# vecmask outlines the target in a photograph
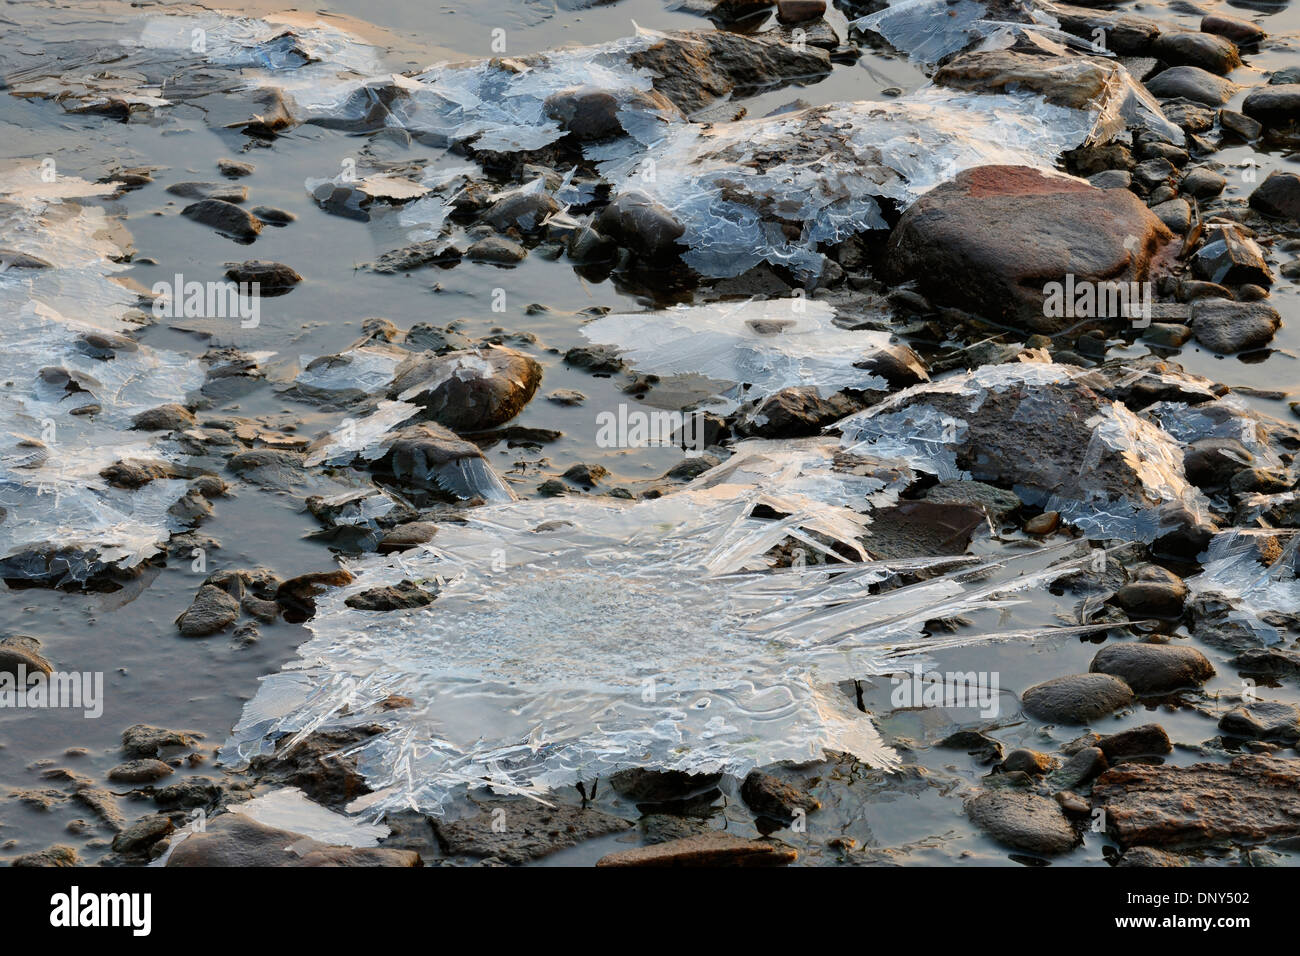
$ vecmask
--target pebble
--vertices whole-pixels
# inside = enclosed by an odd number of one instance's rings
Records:
[[[1045,722],[1067,724],[1086,724],[1128,705],[1132,701],[1133,693],[1129,686],[1117,677],[1100,673],[1091,673],[1059,677],[1035,685],[1027,689],[1022,696],[1023,707],[1027,713]]]

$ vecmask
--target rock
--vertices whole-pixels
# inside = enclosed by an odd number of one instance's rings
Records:
[[[1128,705],[1132,701],[1133,692],[1125,682],[1109,674],[1091,673],[1054,678],[1028,688],[1022,695],[1022,704],[1027,713],[1045,722],[1068,724],[1086,724]]]
[[[167,867],[212,867],[241,868],[299,866],[306,867],[335,866],[422,866],[422,861],[416,851],[366,847],[331,846],[296,833],[267,826],[239,813],[225,813],[209,821],[204,832],[191,834],[175,845],[167,862]]]
[[[1267,34],[1253,23],[1234,17],[1222,15],[1205,15],[1201,21],[1200,28],[1202,32],[1221,36],[1239,45],[1253,45],[1264,39]]]
[[[1286,703],[1270,701],[1256,701],[1232,709],[1221,718],[1218,726],[1227,735],[1241,738],[1272,741],[1293,745],[1300,740],[1300,710]]]
[[[1024,167],[990,166],[967,170],[923,195],[902,216],[887,246],[887,272],[894,281],[916,280],[919,291],[934,303],[975,311],[991,319],[1036,332],[1057,333],[1076,320],[1045,315],[1046,285],[1072,274],[1076,281],[1144,281],[1151,258],[1173,235],[1131,192],[1096,188],[1083,181]]]
[[[1137,165],[1132,172],[1133,181],[1144,191],[1151,193],[1153,204],[1157,198],[1157,192],[1164,187],[1169,187],[1165,193],[1166,196],[1172,196],[1171,185],[1178,175],[1178,168],[1169,158],[1158,157],[1145,160]]]
[[[987,50],[962,54],[954,58],[935,72],[933,80],[936,85],[982,93],[1004,93],[1018,90],[1033,91],[1054,105],[1076,109],[1090,109],[1106,98],[1108,84],[1116,81],[1119,70],[1113,63],[1104,60],[1073,56],[1044,57],[1007,50]]]
[[[468,500],[488,494],[487,484],[495,480],[478,446],[461,439],[445,427],[433,422],[400,428],[394,436],[385,455],[371,463],[372,471],[390,476],[400,484],[435,494]]]
[[[52,666],[39,652],[40,643],[34,638],[17,636],[6,638],[0,642],[0,674],[12,675],[16,678],[23,674],[29,679],[39,674],[50,676],[53,672]]]
[[[983,509],[974,505],[919,500],[899,502],[895,505],[875,511],[864,545],[877,560],[903,559],[925,556],[964,554],[975,533],[988,528],[988,518]]]
[[[664,35],[646,49],[634,52],[627,58],[632,67],[650,71],[655,89],[665,96],[685,114],[692,114],[725,97],[739,98],[757,90],[824,75],[832,69],[827,51],[811,46],[800,49],[777,38],[750,37],[728,31],[713,31],[672,33]]]
[[[420,587],[413,582],[405,580],[396,585],[373,588],[352,595],[345,599],[345,605],[358,610],[384,612],[426,606],[434,601],[437,595]]]
[[[482,262],[502,266],[514,265],[524,260],[528,252],[522,245],[500,236],[488,236],[470,245],[465,254],[470,261]]]
[[[1205,490],[1215,490],[1227,487],[1233,475],[1254,461],[1254,456],[1239,440],[1225,437],[1209,437],[1195,440],[1187,445],[1184,452],[1184,470],[1189,481]]]
[[[546,192],[516,192],[495,201],[483,214],[481,220],[497,231],[503,233],[513,230],[525,235],[531,235],[540,232],[543,227],[545,219],[559,210],[559,203]]]
[[[1134,570],[1129,582],[1120,588],[1115,595],[1115,603],[1134,616],[1151,616],[1167,618],[1175,618],[1181,615],[1188,590],[1182,579],[1158,565],[1146,565]]]
[[[227,278],[239,283],[257,284],[259,294],[276,293],[287,291],[302,281],[302,276],[290,267],[281,263],[264,260],[248,260],[241,263],[229,263],[225,274]]]
[[[294,747],[284,748],[291,738],[285,737],[277,742],[277,752],[256,756],[250,761],[249,772],[259,783],[300,789],[311,800],[329,808],[341,808],[354,799],[372,792],[357,769],[355,754],[340,755],[385,730],[382,726],[371,724],[347,728],[314,731]]]
[[[1180,191],[1200,199],[1207,199],[1218,195],[1223,192],[1227,182],[1224,176],[1204,167],[1195,167],[1185,173],[1180,184]]]
[[[152,783],[172,774],[173,770],[169,765],[160,760],[151,758],[144,758],[131,761],[118,765],[108,771],[108,779],[116,782],[139,783]]]
[[[596,485],[609,474],[608,470],[600,465],[581,463],[576,463],[566,470],[562,476],[565,480],[590,488]]]
[[[177,476],[172,466],[164,462],[135,459],[125,459],[114,463],[100,471],[99,475],[111,486],[127,489],[138,489],[156,479],[173,478]]]
[[[1028,520],[1024,526],[1025,532],[1032,535],[1041,536],[1049,535],[1056,531],[1060,524],[1060,513],[1053,511],[1047,511]]]
[[[352,582],[353,578],[350,572],[341,568],[330,571],[306,573],[284,581],[276,589],[274,599],[284,613],[285,620],[291,623],[301,623],[314,617],[316,608],[314,599],[328,588],[342,587]]]
[[[189,637],[203,637],[219,632],[239,618],[240,608],[239,602],[229,594],[217,587],[205,584],[198,591],[190,607],[175,620],[182,635]]]
[[[789,24],[800,23],[820,18],[824,16],[827,7],[826,0],[777,0],[778,19],[783,23]]]
[[[453,262],[461,259],[461,253],[442,239],[432,239],[417,242],[382,254],[371,266],[373,273],[389,275],[408,272],[426,265]]]
[[[124,856],[138,856],[148,854],[153,845],[174,832],[175,827],[168,815],[154,814],[140,819],[115,836],[112,842],[112,850]]]
[[[619,794],[637,803],[661,803],[680,800],[707,788],[713,787],[721,778],[721,774],[690,774],[680,771],[656,771],[639,768],[630,768],[614,773],[610,778],[610,784]]]
[[[224,175],[233,178],[251,176],[256,169],[252,163],[226,158],[219,158],[216,164],[220,172]]]
[[[811,795],[771,775],[754,769],[746,777],[742,785],[741,794],[745,802],[757,816],[782,821],[793,819],[800,813],[809,813],[820,809],[821,803]]]
[[[63,845],[53,845],[42,851],[17,857],[11,865],[15,867],[30,868],[37,867],[41,868],[72,867],[81,865],[75,848]]]
[[[899,389],[929,381],[930,379],[925,363],[910,347],[902,344],[891,344],[882,347],[855,363],[855,366],[886,380],[891,389]]]
[[[1161,323],[1153,322],[1143,333],[1144,340],[1157,347],[1172,348],[1181,348],[1191,337],[1191,330],[1187,326],[1170,323]]]
[[[174,748],[192,749],[198,745],[194,735],[144,724],[134,724],[122,732],[122,750],[128,757],[157,759],[163,750]]]
[[[1281,324],[1281,317],[1277,310],[1262,302],[1236,302],[1213,299],[1201,299],[1194,302],[1191,311],[1193,332],[1197,341],[1212,351],[1223,354],[1231,354],[1263,347],[1271,341]]]
[[[517,864],[527,862],[593,838],[625,830],[633,826],[628,821],[597,810],[558,805],[550,807],[523,801],[495,806],[494,810],[456,821],[434,820],[434,828],[447,854],[497,858],[506,863]]]
[[[1159,59],[1172,65],[1185,65],[1196,66],[1216,74],[1226,75],[1242,64],[1236,44],[1224,37],[1208,33],[1186,31],[1160,33],[1152,45],[1152,53]]]
[[[1182,98],[1209,106],[1221,106],[1232,97],[1236,89],[1236,84],[1196,66],[1175,66],[1158,74],[1144,84],[1151,93],[1160,98]]]
[[[1169,754],[1172,750],[1172,744],[1165,730],[1159,724],[1146,724],[1114,734],[1101,737],[1097,743],[1097,748],[1101,750],[1108,760],[1113,763],[1122,758]]]
[[[1162,27],[1156,20],[1129,13],[1064,4],[1054,4],[1053,14],[1059,20],[1064,31],[1091,41],[1095,39],[1101,31],[1107,49],[1121,56],[1148,56]]]
[[[597,86],[582,86],[562,90],[547,97],[544,108],[548,116],[560,123],[565,130],[581,142],[593,142],[621,135],[625,132],[619,117],[619,111],[628,108],[658,112],[667,119],[681,118],[681,113],[673,103],[661,94],[653,90],[634,94],[629,101],[622,101],[609,91]]]
[[[1116,865],[1122,867],[1182,867],[1190,865],[1188,861],[1180,855],[1150,847],[1134,847],[1123,853]]]
[[[676,242],[684,233],[684,227],[671,212],[642,193],[633,191],[621,194],[600,213],[595,222],[596,231],[649,260],[663,260],[676,256],[683,248]]]
[[[1259,122],[1236,111],[1221,109],[1218,115],[1221,129],[1234,134],[1247,142],[1255,140],[1262,134],[1263,126]]]
[[[1300,174],[1281,170],[1275,170],[1269,174],[1250,196],[1249,202],[1251,207],[1268,216],[1300,223]]]
[[[985,765],[1001,761],[1003,750],[1001,743],[993,738],[976,731],[958,731],[939,741],[936,746],[943,748],[965,750],[969,755],[977,758],[977,762]]]
[[[979,506],[995,521],[1001,523],[1009,521],[1022,506],[1020,498],[1013,492],[974,480],[947,480],[926,489],[922,496],[924,499],[943,503],[961,503]]]
[[[260,233],[263,223],[249,212],[231,203],[216,199],[205,199],[185,207],[181,214],[186,217],[210,227],[222,234],[241,242],[252,242]]]
[[[782,844],[761,840],[747,840],[723,831],[706,833],[610,854],[597,861],[597,867],[634,867],[757,866],[782,865],[794,862],[797,858],[797,851]]]
[[[274,207],[259,205],[252,208],[252,213],[266,225],[281,227],[296,221],[297,216],[291,212]]]
[[[787,387],[743,409],[736,423],[736,430],[741,435],[777,439],[818,435],[824,427],[858,409],[858,404],[838,393],[827,399],[822,399],[817,385]]]
[[[1132,182],[1132,175],[1128,170],[1110,169],[1099,172],[1088,177],[1089,182],[1098,188],[1109,189],[1130,189]]]
[[[1055,791],[1070,791],[1096,776],[1109,767],[1105,753],[1099,747],[1089,746],[1080,749],[1073,753],[1063,765],[1050,773],[1046,780],[1047,787]]]
[[[1028,749],[1020,748],[1013,751],[1006,756],[999,768],[1002,773],[1022,772],[1034,776],[1041,776],[1052,769],[1052,760],[1048,755]]]
[[[406,550],[432,540],[438,530],[436,522],[415,521],[400,525],[386,532],[379,542],[377,548],[378,553],[385,554]]]
[[[167,187],[167,192],[184,198],[204,200],[216,200],[236,204],[244,202],[248,195],[247,187],[228,183],[194,182],[180,182]]]
[[[1061,808],[1054,800],[1031,793],[1003,789],[980,794],[966,802],[965,809],[972,822],[994,839],[1013,848],[1035,853],[1050,854],[1064,853],[1073,848],[1078,841],[1076,834]]]
[[[1247,94],[1242,104],[1242,112],[1269,128],[1280,128],[1300,120],[1300,81],[1283,84],[1257,87]]]
[[[1276,647],[1252,648],[1242,651],[1232,662],[1241,674],[1287,676],[1300,676],[1300,651]]]
[[[1093,807],[1103,809],[1108,833],[1124,847],[1240,842],[1257,843],[1300,834],[1300,761],[1260,756],[1240,756],[1227,765],[1204,763],[1187,766],[1150,766],[1128,762],[1105,772],[1093,786]]]
[[[1121,679],[1137,694],[1167,693],[1183,688],[1198,686],[1214,675],[1214,667],[1198,649],[1169,644],[1126,643],[1104,646],[1094,657],[1090,667],[1092,674],[1107,674]]]
[[[523,353],[501,346],[487,346],[482,348],[437,354],[425,353],[406,360],[397,368],[389,388],[389,397],[422,405],[434,422],[459,432],[482,431],[505,423],[518,414],[533,396],[541,382],[542,370],[536,361]]]
[[[48,269],[53,268],[53,264],[44,259],[12,249],[0,248],[0,268],[7,269]]]
[[[159,406],[137,414],[132,419],[132,429],[146,431],[178,431],[193,426],[195,422],[195,416],[181,405],[172,403]]]

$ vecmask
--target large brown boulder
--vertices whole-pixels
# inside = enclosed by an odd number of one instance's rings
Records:
[[[967,170],[919,198],[900,219],[888,243],[887,270],[894,281],[916,281],[919,290],[936,304],[952,306],[1034,332],[1056,333],[1076,323],[1079,318],[1047,314],[1047,286],[1073,276],[1075,285],[1086,282],[1132,283],[1146,280],[1154,257],[1174,236],[1129,190],[1099,189],[1082,180],[1020,166],[984,166]]]

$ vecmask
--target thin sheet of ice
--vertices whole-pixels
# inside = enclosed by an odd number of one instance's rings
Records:
[[[1216,596],[1231,605],[1229,618],[1251,629],[1268,645],[1281,641],[1281,633],[1278,628],[1261,620],[1262,616],[1269,613],[1300,615],[1300,532],[1291,532],[1280,556],[1267,568],[1260,560],[1260,549],[1255,534],[1269,535],[1268,531],[1235,529],[1219,533],[1211,539],[1201,573],[1187,579],[1189,591],[1196,596]]]
[[[877,766],[892,767],[899,761],[837,682],[890,672],[925,648],[925,621],[1017,603],[1014,592],[1035,587],[1087,559],[1077,544],[1033,556],[1034,566],[943,557],[890,563],[862,561],[773,570],[768,552],[790,539],[824,554],[853,553],[870,519],[841,505],[846,486],[863,508],[882,483],[876,476],[826,475],[827,462],[844,458],[832,441],[747,443],[748,464],[659,499],[638,502],[578,497],[473,508],[420,549],[351,564],[357,581],[322,598],[297,664],[265,681],[222,751],[232,763],[295,742],[321,726],[380,719],[390,730],[349,750],[374,792],[348,808],[376,813],[410,806],[437,813],[465,785],[543,798],[551,789],[628,767],[739,773],[774,760],[818,760],[826,750],[847,752]],[[426,609],[375,614],[346,607],[352,592],[404,580],[438,583],[440,597]],[[963,568],[874,596],[869,588],[910,567],[963,564]],[[806,470],[799,495],[770,480],[774,471]],[[376,706],[392,693],[409,696],[414,706],[387,713]],[[761,505],[784,517],[769,520],[750,516]]]
[[[328,845],[359,847],[373,847],[392,833],[390,828],[380,824],[369,824],[314,803],[298,788],[282,788],[244,802],[232,804],[227,808],[230,812],[240,814],[266,826],[297,833]]]
[[[347,350],[341,353],[316,359],[306,356],[300,358],[303,369],[293,380],[305,392],[330,397],[343,397],[375,394],[384,390],[398,367],[411,354],[401,349],[382,345],[366,345]]]
[[[43,183],[39,167],[23,166],[0,173],[0,232],[7,246],[54,264],[50,269],[9,269],[0,274],[0,313],[5,315],[5,348],[0,351],[0,504],[7,512],[0,524],[0,554],[9,554],[39,543],[98,550],[100,562],[130,567],[152,554],[180,524],[166,511],[185,491],[182,480],[158,480],[134,492],[110,487],[97,472],[121,458],[174,459],[177,453],[160,438],[129,430],[132,416],[166,402],[180,402],[203,382],[202,369],[192,359],[127,343],[108,359],[94,358],[84,338],[87,334],[114,333],[134,327],[122,319],[138,298],[113,279],[127,267],[111,260],[122,252],[107,236],[111,222],[100,207],[77,205],[72,199],[99,195],[113,188],[68,177]],[[93,405],[100,409],[92,415],[72,413]],[[74,580],[86,567],[69,572]]]
[[[422,411],[420,406],[405,402],[384,400],[380,402],[376,409],[359,420],[348,419],[329,433],[327,440],[309,452],[304,462],[308,467],[323,464],[344,464],[359,457],[365,460],[375,460],[386,452],[386,442],[395,428]]]
[[[607,315],[581,327],[582,334],[592,342],[619,347],[625,360],[639,371],[661,375],[697,373],[716,381],[750,384],[757,394],[769,395],[789,386],[815,385],[826,395],[844,388],[885,389],[887,382],[855,366],[891,343],[888,332],[845,330],[833,324],[835,309],[824,302],[800,298],[684,306],[662,311]]]

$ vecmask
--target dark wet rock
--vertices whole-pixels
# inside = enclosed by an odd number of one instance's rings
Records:
[[[1022,772],[1032,776],[1041,776],[1051,770],[1053,763],[1051,757],[1046,754],[1024,748],[1020,748],[1009,752],[998,768],[1002,773]]]
[[[1248,467],[1254,459],[1253,454],[1239,440],[1231,438],[1210,437],[1196,440],[1188,444],[1184,453],[1184,470],[1189,481],[1205,490],[1214,490],[1226,487],[1234,474],[1244,467]]]
[[[1038,536],[1044,536],[1054,533],[1060,526],[1060,513],[1055,511],[1048,511],[1027,520],[1024,525],[1024,529],[1027,534]]]
[[[1207,199],[1218,195],[1223,192],[1226,185],[1226,179],[1222,175],[1204,167],[1194,167],[1185,173],[1180,184],[1180,190],[1184,193],[1200,199]]]
[[[1163,755],[1172,752],[1172,744],[1165,729],[1157,724],[1146,724],[1114,734],[1101,737],[1097,742],[1097,746],[1112,763],[1124,758],[1144,756]]]
[[[1088,177],[1089,182],[1098,188],[1109,189],[1129,189],[1132,183],[1132,175],[1128,170],[1116,169],[1112,169],[1099,172]]]
[[[296,221],[297,217],[294,213],[275,207],[260,205],[252,208],[252,213],[266,225],[281,227]]]
[[[305,573],[284,581],[276,589],[274,599],[283,611],[285,620],[291,623],[300,623],[310,619],[315,613],[316,608],[314,599],[324,593],[325,589],[345,586],[353,581],[351,573],[344,569],[339,568],[331,571]]]
[[[380,274],[396,274],[408,272],[430,264],[441,264],[458,261],[461,257],[461,252],[442,240],[433,239],[420,241],[382,254],[371,266],[373,272]]]
[[[1163,187],[1167,187],[1164,196],[1170,198],[1173,194],[1172,185],[1178,174],[1178,168],[1167,158],[1160,157],[1145,160],[1137,165],[1132,172],[1134,182],[1141,190],[1152,194],[1152,200],[1156,199],[1156,191]]]
[[[802,23],[812,20],[819,19],[825,14],[827,7],[826,0],[777,0],[778,18],[780,22],[788,24]]]
[[[642,193],[633,191],[621,194],[600,213],[594,224],[598,232],[647,259],[660,260],[673,257],[682,250],[677,241],[684,233],[684,227],[671,212]]]
[[[491,481],[491,473],[478,446],[461,439],[445,427],[434,423],[426,423],[402,428],[396,432],[385,455],[371,463],[372,470],[381,475],[389,476],[399,484],[432,493],[468,500],[488,494],[484,484]],[[467,474],[464,466],[471,466],[471,472],[476,463],[481,473]]]
[[[256,170],[252,163],[228,158],[219,158],[216,163],[218,170],[227,177],[238,178],[249,176]]]
[[[1300,651],[1277,647],[1253,648],[1241,652],[1232,662],[1240,673],[1248,675],[1263,675],[1295,677],[1300,675]]]
[[[1215,110],[1181,99],[1176,100],[1166,100],[1162,105],[1162,110],[1169,121],[1181,127],[1185,133],[1196,134],[1209,132],[1213,128],[1215,117]]]
[[[964,750],[970,755],[975,757],[980,764],[990,764],[1000,761],[1003,755],[1003,749],[1001,743],[995,739],[977,731],[957,731],[941,740],[935,745],[942,748]]]
[[[632,826],[627,820],[596,810],[560,805],[550,807],[523,801],[512,803],[502,803],[483,813],[456,821],[434,820],[434,827],[447,854],[497,858],[506,863],[524,863],[597,837],[626,830]]]
[[[266,826],[238,813],[225,813],[209,821],[204,832],[192,834],[176,844],[167,862],[167,867],[220,867],[233,868],[299,866],[308,867],[329,866],[395,866],[410,867],[422,865],[419,854],[412,850],[331,846],[293,832]]]
[[[40,642],[34,638],[22,636],[11,636],[0,641],[0,673],[18,677],[21,673],[33,678],[37,674],[51,675],[53,671],[50,663],[39,652]]]
[[[204,585],[199,590],[190,607],[176,619],[176,624],[182,635],[189,637],[203,637],[219,632],[239,618],[240,603],[225,591],[212,585]]]
[[[1024,504],[1014,492],[973,480],[952,480],[941,482],[927,489],[923,494],[923,499],[937,502],[971,504],[982,508],[996,522],[1008,522]]]
[[[893,344],[880,348],[868,356],[854,363],[855,366],[885,379],[891,389],[899,389],[929,381],[930,377],[924,362],[910,347],[902,344]]]
[[[345,753],[385,729],[377,725],[364,725],[345,729],[315,731],[295,746],[288,746],[292,736],[286,736],[277,741],[277,750],[274,754],[257,756],[250,761],[249,773],[260,783],[301,789],[311,800],[331,808],[340,808],[360,796],[371,792],[357,768],[355,755]]]
[[[437,595],[417,585],[413,582],[405,580],[396,585],[372,588],[350,596],[343,602],[349,607],[360,610],[382,612],[426,606],[434,601]]]
[[[257,237],[263,225],[261,221],[249,212],[234,204],[217,199],[205,199],[184,208],[181,215],[208,226],[225,235],[238,241],[250,242]]]
[[[53,845],[39,852],[16,857],[11,865],[15,867],[30,868],[34,867],[47,868],[73,867],[81,864],[75,848],[63,845]]]
[[[227,463],[228,469],[250,483],[278,489],[290,489],[306,480],[302,454],[297,452],[270,448],[259,448],[232,456]]]
[[[286,291],[302,281],[302,276],[294,269],[284,264],[267,260],[248,260],[241,263],[229,263],[225,275],[233,281],[241,283],[256,283],[261,293],[274,293]]]
[[[965,807],[968,816],[974,824],[998,841],[1013,848],[1035,853],[1052,854],[1067,852],[1079,841],[1076,834],[1061,808],[1054,800],[1031,793],[1002,789],[983,793],[967,801]]]
[[[782,821],[793,819],[800,813],[811,813],[821,808],[821,803],[810,794],[770,774],[754,769],[746,777],[741,788],[741,795],[745,802],[756,815]]]
[[[1116,865],[1122,867],[1184,867],[1192,864],[1183,856],[1146,846],[1130,848],[1122,855]]]
[[[739,867],[782,865],[794,862],[797,858],[797,851],[783,844],[764,840],[747,840],[724,831],[714,831],[709,833],[669,841],[649,846],[615,852],[597,860],[597,867]]]
[[[527,235],[540,231],[546,218],[559,210],[559,203],[546,192],[518,192],[495,201],[482,215],[483,221],[499,232],[514,230]]]
[[[117,765],[108,771],[108,779],[116,782],[137,783],[152,783],[172,774],[173,770],[170,766],[161,760],[150,758],[143,758]]]
[[[1091,41],[1095,39],[1099,29],[1104,35],[1107,49],[1122,56],[1149,56],[1156,37],[1161,33],[1161,26],[1156,20],[1126,12],[1095,9],[1090,7],[1065,4],[1053,4],[1053,13],[1059,20],[1064,31]]]
[[[1068,724],[1085,724],[1111,713],[1132,703],[1133,692],[1123,680],[1109,674],[1092,673],[1059,677],[1035,685],[1027,689],[1022,696],[1023,707],[1027,713],[1046,722]]]
[[[437,531],[436,522],[415,521],[400,525],[386,532],[379,542],[377,548],[378,552],[384,554],[406,550],[432,540]]]
[[[541,365],[523,353],[500,346],[488,346],[481,349],[413,356],[398,367],[389,388],[389,396],[422,405],[435,422],[459,432],[476,432],[501,425],[519,413],[536,392],[542,377]]]
[[[131,758],[158,759],[163,751],[173,749],[192,749],[197,746],[196,734],[182,732],[144,724],[134,724],[122,732],[122,752]]]
[[[1275,170],[1254,190],[1249,199],[1251,207],[1269,216],[1300,223],[1300,175],[1285,170]]]
[[[609,345],[585,345],[569,348],[564,357],[564,362],[569,365],[586,370],[594,374],[613,374],[623,369],[624,364],[619,355],[619,350]]]
[[[1178,324],[1153,322],[1143,333],[1144,340],[1157,347],[1172,348],[1181,348],[1191,337],[1191,330],[1187,326]]]
[[[1255,140],[1262,134],[1263,126],[1259,122],[1233,110],[1221,109],[1218,115],[1221,129],[1249,142]]]
[[[1118,71],[1115,65],[1107,61],[1076,56],[1053,57],[1033,55],[1004,49],[980,51],[962,54],[949,61],[936,72],[933,79],[936,85],[981,93],[1003,93],[1019,90],[1035,91],[1051,104],[1076,109],[1088,109],[1106,97],[1108,84],[1113,82]]]
[[[183,198],[202,200],[216,200],[236,204],[244,202],[248,196],[248,190],[245,186],[228,183],[204,182],[180,182],[167,187],[167,192]]]
[[[1273,307],[1261,302],[1237,302],[1214,299],[1200,299],[1193,304],[1191,312],[1191,327],[1197,341],[1212,351],[1223,354],[1233,354],[1263,347],[1271,341],[1281,325],[1281,316]]]
[[[736,424],[736,430],[740,435],[770,438],[789,438],[817,435],[827,425],[857,410],[860,404],[839,393],[823,399],[817,386],[793,386],[781,390],[742,409]]]
[[[989,519],[983,509],[976,505],[937,502],[932,500],[902,501],[893,506],[875,511],[864,545],[877,561],[927,556],[963,554],[976,533],[987,528]]]
[[[1176,66],[1162,72],[1155,77],[1146,81],[1145,85],[1151,93],[1160,98],[1183,98],[1209,106],[1220,106],[1228,101],[1234,93],[1236,85],[1221,77],[1195,66]]]
[[[594,486],[610,474],[602,465],[578,463],[565,470],[562,476],[565,480],[590,488]]]
[[[1231,841],[1260,842],[1300,834],[1300,760],[1242,755],[1227,765],[1204,763],[1187,766],[1151,766],[1128,762],[1105,772],[1096,782],[1092,791],[1093,807],[1104,810],[1108,834],[1123,846],[1167,846]]]
[[[31,269],[36,270],[53,268],[53,264],[41,258],[12,249],[0,248],[0,269]]]
[[[1144,281],[1151,258],[1173,235],[1131,192],[1098,189],[1084,182],[1023,167],[991,166],[968,170],[925,194],[905,212],[888,241],[888,271],[895,280],[916,280],[919,291],[935,303],[976,310],[987,317],[1038,332],[1057,332],[1075,320],[1045,316],[1045,284],[1073,274],[1077,280]]]
[[[813,79],[831,71],[831,61],[827,52],[814,47],[799,49],[778,39],[745,36],[727,31],[669,33],[648,48],[631,54],[629,60],[631,66],[651,72],[655,90],[664,95],[684,113],[689,115],[724,97],[738,97],[793,81]]]
[[[654,813],[642,816],[638,821],[638,826],[645,842],[652,845],[704,834],[712,830],[710,823],[703,819],[684,817],[666,813]]]
[[[1169,644],[1126,643],[1106,645],[1096,654],[1089,669],[1095,674],[1107,674],[1121,679],[1137,694],[1165,693],[1184,688],[1199,686],[1215,674],[1213,667],[1205,655],[1195,648]]]
[[[679,771],[658,771],[639,768],[631,768],[614,773],[610,778],[610,784],[619,794],[637,803],[661,803],[681,800],[717,784],[721,778],[721,774],[690,774]]]
[[[171,835],[176,828],[168,815],[156,814],[139,819],[113,838],[112,845],[113,851],[124,856],[142,856],[148,854],[154,844]]]
[[[132,428],[136,430],[149,431],[177,431],[193,426],[195,422],[194,415],[182,406],[174,403],[159,406],[137,414],[132,420]]]
[[[1222,224],[1217,224],[1209,230],[1204,244],[1193,257],[1193,268],[1198,277],[1211,282],[1236,286],[1248,283],[1264,286],[1272,284],[1272,275],[1259,245],[1237,226]]]
[[[1132,616],[1148,616],[1175,618],[1181,615],[1188,588],[1178,576],[1157,565],[1145,565],[1134,570],[1128,583],[1118,590],[1114,598],[1115,602]]]
[[[488,236],[471,244],[466,251],[465,256],[468,260],[498,265],[513,265],[523,261],[527,256],[527,250],[520,244],[501,236]]]
[[[174,467],[166,462],[137,459],[125,459],[116,462],[100,471],[99,475],[109,484],[115,487],[127,489],[139,489],[153,480],[177,477]]]
[[[1300,710],[1286,703],[1270,701],[1255,701],[1232,709],[1221,718],[1218,725],[1225,735],[1241,738],[1272,741],[1293,745],[1300,740]]]
[[[1254,23],[1235,17],[1217,14],[1204,16],[1201,21],[1200,28],[1202,32],[1224,37],[1239,45],[1254,45],[1264,38],[1267,34]]]
[[[1086,746],[1072,753],[1064,763],[1049,774],[1046,780],[1047,787],[1055,791],[1073,790],[1103,772],[1109,766],[1105,753],[1098,746]]]
[[[624,103],[607,90],[593,86],[581,86],[560,91],[548,97],[543,105],[547,115],[556,120],[571,135],[582,142],[592,142],[624,134],[624,129],[618,114],[620,110],[629,108],[658,112],[667,119],[680,118],[680,112],[674,104],[661,94],[653,90],[634,94],[629,102]]]
[[[1196,66],[1216,74],[1226,75],[1242,63],[1236,44],[1224,37],[1212,34],[1187,31],[1183,32],[1165,32],[1157,36],[1152,47],[1153,55],[1171,65],[1185,65]]]
[[[1247,94],[1242,104],[1242,112],[1269,128],[1280,128],[1300,120],[1300,81],[1282,84],[1257,87]]]

